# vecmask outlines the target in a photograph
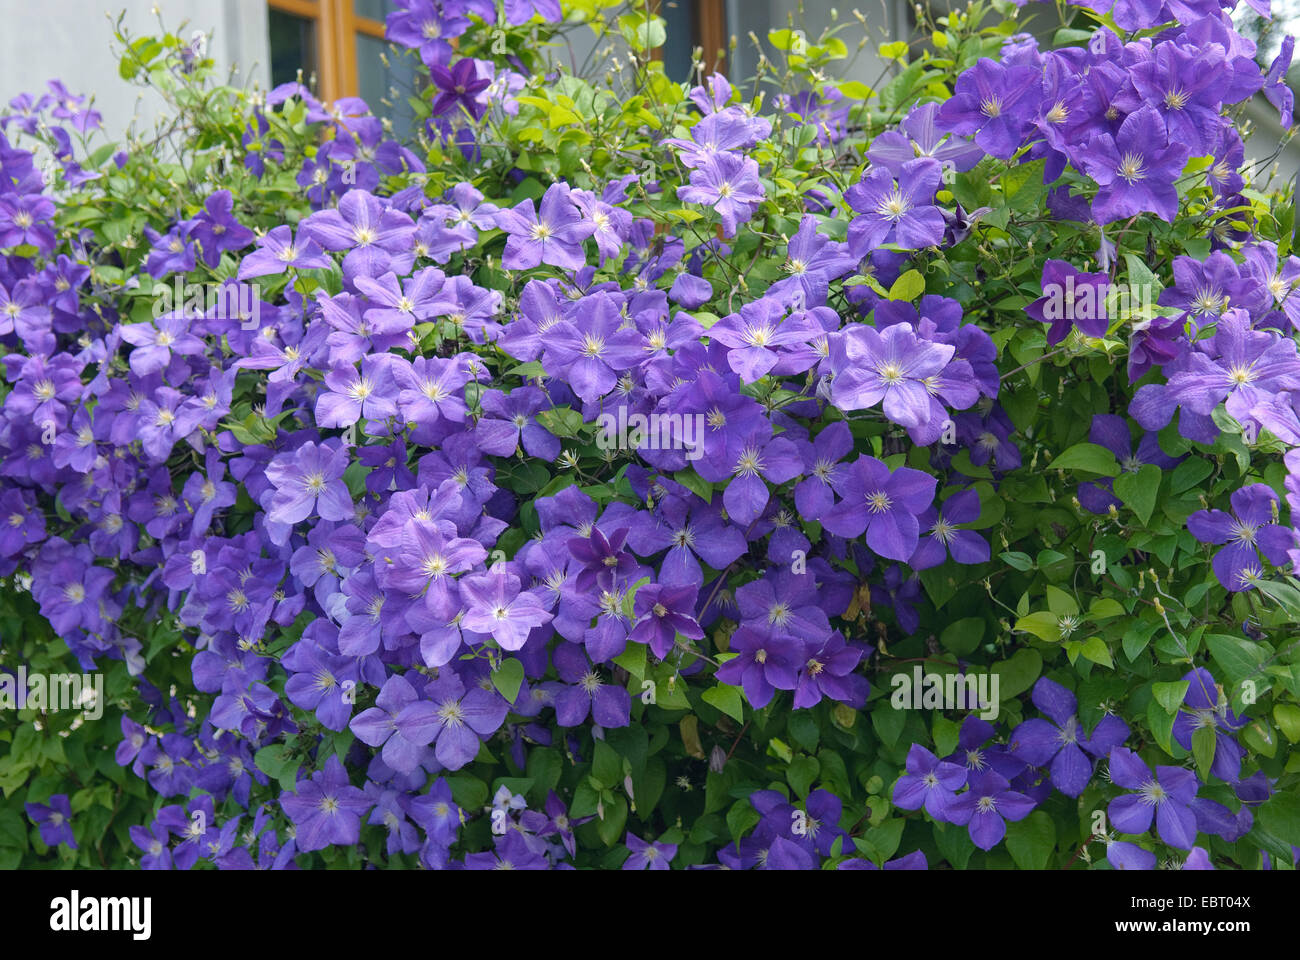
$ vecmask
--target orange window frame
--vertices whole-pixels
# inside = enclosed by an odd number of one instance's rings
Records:
[[[354,0],[267,0],[268,7],[314,22],[317,51],[317,93],[324,101],[333,101],[343,97],[360,95],[357,62],[357,37],[362,34],[383,40],[385,33],[385,23],[355,14]]]

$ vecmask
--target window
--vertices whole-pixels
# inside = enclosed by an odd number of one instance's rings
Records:
[[[705,73],[725,72],[727,44],[725,0],[657,0],[657,12],[666,22],[668,44],[657,54],[662,57],[666,75],[674,81],[683,82],[695,79],[689,75],[694,47],[702,48]]]
[[[269,38],[272,85],[293,81],[301,68],[305,83],[321,98],[330,102],[344,96],[361,96],[376,114],[389,117],[400,131],[410,125],[410,111],[405,101],[416,79],[411,58],[391,58],[384,40],[386,16],[397,8],[393,0],[269,0]],[[395,99],[388,94],[394,86],[400,92]],[[387,99],[393,102],[391,108],[380,102]]]

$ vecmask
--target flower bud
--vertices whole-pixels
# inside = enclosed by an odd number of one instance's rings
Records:
[[[715,773],[722,773],[727,762],[727,757],[725,752],[720,746],[715,745],[710,753],[709,764],[710,770]]]

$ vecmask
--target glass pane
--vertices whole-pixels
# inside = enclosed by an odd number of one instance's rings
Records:
[[[354,0],[354,11],[356,16],[366,17],[383,23],[387,15],[397,9],[397,4],[392,0]]]
[[[385,41],[358,32],[356,36],[357,48],[357,68],[360,96],[377,116],[386,117],[392,121],[394,133],[400,137],[410,132],[414,118],[413,113],[407,101],[415,92],[416,70],[419,60],[413,51],[394,52]],[[389,62],[385,67],[384,58]]]
[[[269,36],[271,80],[273,86],[295,80],[300,67],[303,73],[304,83],[311,85],[311,78],[317,69],[316,25],[314,20],[299,17],[271,7],[269,13]]]
[[[666,22],[667,40],[662,52],[666,75],[675,82],[684,82],[690,78],[691,58],[693,49],[698,43],[695,27],[696,13],[694,0],[664,0],[660,9],[660,14]]]

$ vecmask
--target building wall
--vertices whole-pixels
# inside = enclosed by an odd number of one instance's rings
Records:
[[[142,117],[147,131],[160,106],[155,94],[141,95],[141,88],[122,80],[118,73],[118,58],[114,55],[112,25],[104,11],[127,11],[123,26],[134,36],[158,33],[158,20],[151,10],[157,6],[168,29],[175,31],[183,21],[190,21],[182,35],[188,38],[193,30],[203,30],[210,35],[208,50],[223,74],[235,65],[241,81],[266,87],[268,80],[267,6],[262,0],[3,0],[4,21],[0,33],[0,104],[23,92],[44,92],[46,80],[59,78],[73,94],[94,95],[95,107],[103,114],[105,131],[114,140],[120,139],[134,116]]]

